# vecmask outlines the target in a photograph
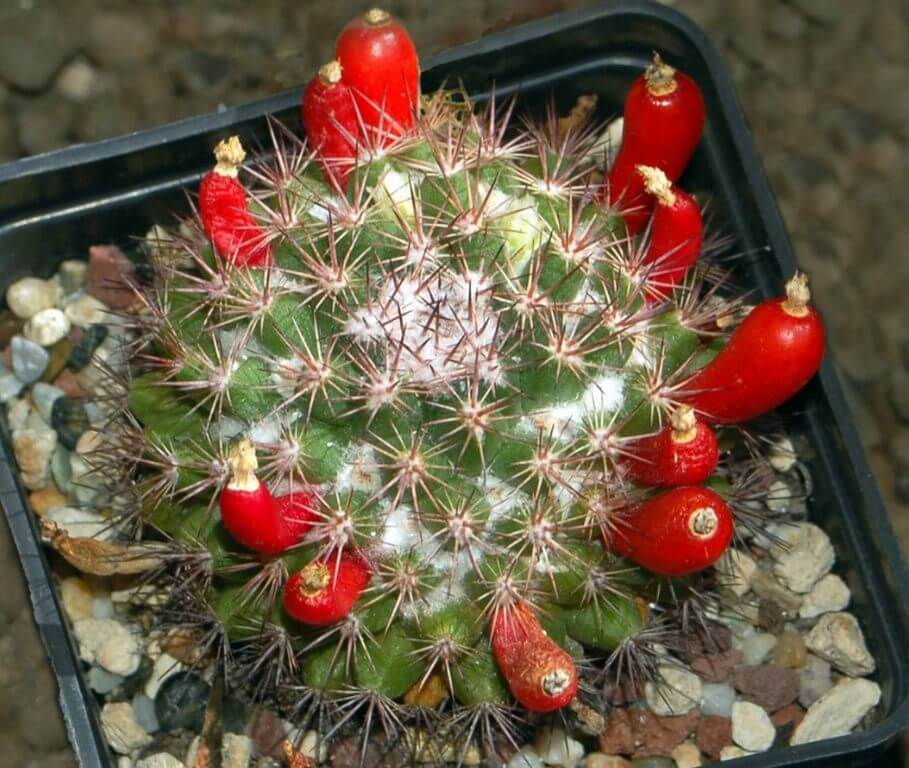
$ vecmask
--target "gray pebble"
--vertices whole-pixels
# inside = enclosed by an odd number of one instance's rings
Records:
[[[759,664],[764,660],[776,644],[777,640],[773,635],[766,633],[756,633],[744,639],[741,649],[742,653],[742,663],[749,666]]]
[[[36,382],[31,391],[32,399],[38,412],[46,424],[50,424],[51,418],[51,413],[54,401],[65,394],[63,390],[53,385],[43,382]]]
[[[139,694],[133,699],[132,703],[137,722],[149,733],[154,733],[158,731],[160,726],[155,711],[155,705],[153,700],[144,694]]]
[[[19,395],[25,385],[18,379],[14,373],[4,368],[0,368],[0,403],[5,403]]]
[[[709,716],[730,717],[736,694],[732,686],[727,684],[704,684],[700,710],[704,716]]]
[[[115,613],[113,603],[108,595],[95,596],[92,601],[92,617],[96,619],[113,619]]]
[[[72,484],[72,473],[70,457],[70,452],[62,445],[58,443],[51,461],[51,471],[54,482],[57,487],[63,494],[68,495]]]
[[[11,342],[13,370],[19,380],[27,385],[38,380],[44,372],[49,361],[49,353],[43,347],[20,336],[14,336]]]
[[[800,704],[807,709],[833,687],[830,663],[816,656],[809,654],[806,665],[799,672],[799,694],[798,699]]]
[[[122,684],[125,678],[118,674],[112,673],[99,666],[92,666],[89,670],[87,677],[89,687],[94,691],[100,694],[105,694],[110,692]]]

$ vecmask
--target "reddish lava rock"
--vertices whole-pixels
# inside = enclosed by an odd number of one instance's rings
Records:
[[[61,389],[67,397],[77,398],[85,396],[87,393],[80,383],[75,373],[68,369],[65,369],[54,379],[53,384]]]
[[[799,689],[799,676],[796,671],[775,665],[770,664],[757,666],[738,666],[733,673],[733,685],[742,694],[744,699],[760,706],[769,712],[775,712],[796,700]]]
[[[770,719],[775,727],[780,728],[791,724],[793,728],[798,726],[803,719],[806,713],[805,709],[798,704],[792,703],[780,709],[771,715]]]
[[[694,731],[700,717],[700,711],[695,709],[685,715],[661,717],[648,710],[634,709],[616,709],[609,714],[605,728],[599,737],[599,746],[602,753],[631,755],[636,758],[663,756],[670,756],[673,749],[682,742]]]
[[[695,657],[690,662],[691,670],[707,683],[721,683],[727,680],[732,671],[741,661],[741,652],[736,649],[731,648],[721,653]]]
[[[124,310],[134,303],[135,294],[129,284],[135,272],[135,267],[121,249],[112,245],[96,245],[89,248],[89,263],[86,280],[86,292],[112,309]]]
[[[700,750],[714,760],[718,760],[721,750],[726,746],[732,743],[732,730],[731,719],[717,716],[706,716],[698,723],[695,733],[695,742]]]

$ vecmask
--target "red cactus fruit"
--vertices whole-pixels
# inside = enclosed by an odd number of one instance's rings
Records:
[[[357,112],[351,90],[343,80],[343,70],[340,61],[334,60],[322,66],[306,87],[301,104],[302,123],[311,149],[316,152],[326,178],[343,190],[355,164],[358,150],[358,129]]]
[[[766,300],[752,310],[737,329],[721,352],[687,383],[682,399],[710,422],[724,424],[743,422],[772,410],[796,394],[816,373],[823,358],[825,343],[825,331],[820,316],[811,304],[807,276],[797,273],[786,285],[786,297]]]
[[[336,43],[335,55],[343,67],[345,83],[352,89],[363,126],[367,129],[371,143],[386,146],[413,127],[418,115],[420,92],[420,64],[414,44],[406,29],[386,11],[374,8],[351,22],[343,29]]]
[[[652,166],[662,170],[671,182],[680,177],[700,139],[705,120],[705,108],[702,94],[694,79],[665,64],[656,53],[652,63],[632,85],[625,99],[622,145],[608,174],[607,181],[601,192],[602,197],[628,211],[625,217],[626,228],[630,235],[640,230],[646,222],[654,201],[644,193],[643,179],[636,169],[638,165]]]
[[[267,555],[279,554],[298,542],[299,536],[294,537],[278,511],[274,498],[266,486],[254,475],[258,465],[254,448],[248,440],[241,440],[231,451],[228,459],[231,473],[230,480],[219,496],[221,522],[232,538],[249,549]]]
[[[357,554],[344,550],[339,558],[329,557],[315,559],[299,571],[291,575],[285,584],[283,598],[285,610],[295,620],[313,626],[324,626],[332,624],[347,616],[356,601],[369,583],[371,572],[365,560]]]
[[[704,229],[700,208],[693,197],[672,184],[664,172],[655,167],[639,165],[636,172],[644,179],[645,192],[655,199],[650,238],[643,260],[645,265],[651,265],[648,286],[649,294],[660,299],[671,293],[673,287],[682,281],[690,268],[694,266],[700,256]]]
[[[288,494],[275,498],[275,505],[279,516],[288,532],[288,536],[294,540],[294,544],[298,543],[311,528],[318,517],[316,513],[318,506],[318,499],[313,493],[303,490],[297,490]]]
[[[547,635],[527,603],[520,601],[508,607],[500,609],[494,617],[491,631],[492,649],[500,670],[516,700],[527,709],[534,712],[551,712],[566,706],[576,697],[578,686],[578,676],[573,658]]]
[[[202,178],[199,190],[199,206],[203,229],[220,255],[238,266],[258,267],[268,265],[271,260],[271,246],[263,229],[248,210],[247,192],[238,179],[238,168],[245,157],[245,153],[237,135],[217,144],[214,153],[217,162],[213,169]]]
[[[714,563],[729,548],[733,533],[733,519],[731,511],[723,499],[710,489],[685,486],[672,489],[623,510],[621,518],[604,543],[607,549],[636,563],[651,572],[666,576],[682,576],[700,571]]]
[[[698,421],[692,408],[682,405],[672,414],[670,424],[657,434],[643,438],[634,445],[634,457],[627,462],[628,475],[635,481],[645,485],[659,486],[697,485],[706,481],[717,465],[719,456],[718,443],[715,433],[707,424]]]

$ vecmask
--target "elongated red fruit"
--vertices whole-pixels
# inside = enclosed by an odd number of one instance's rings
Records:
[[[625,99],[622,145],[608,174],[603,193],[611,204],[619,205],[623,210],[632,209],[625,217],[626,228],[630,235],[640,230],[646,222],[652,207],[652,201],[644,192],[643,178],[635,171],[639,164],[661,169],[672,182],[680,177],[700,139],[705,119],[705,107],[701,91],[692,78],[666,65],[656,53],[652,63],[632,85]]]
[[[728,549],[733,533],[733,520],[731,511],[723,499],[715,492],[706,488],[686,486],[665,491],[654,497],[624,509],[620,522],[604,543],[607,549],[634,562],[653,573],[668,576],[682,576],[700,571],[714,563]]]
[[[292,535],[279,512],[274,498],[266,486],[254,475],[258,465],[254,448],[248,440],[241,440],[232,450],[228,458],[231,474],[230,481],[220,494],[219,503],[222,524],[231,536],[242,545],[254,551],[269,555],[279,554],[297,543],[300,537]]]
[[[336,43],[335,55],[344,69],[344,81],[353,91],[363,125],[370,134],[371,144],[386,146],[413,127],[418,115],[420,91],[420,64],[414,44],[406,29],[386,11],[374,8],[346,25]]]
[[[267,265],[271,258],[271,247],[265,232],[248,210],[247,192],[238,179],[238,168],[245,157],[245,153],[237,135],[218,143],[215,149],[216,166],[201,181],[199,191],[200,216],[204,230],[219,254],[235,265],[254,267]]]
[[[786,285],[786,296],[765,301],[754,308],[734,332],[726,345],[713,360],[690,380],[680,397],[711,423],[727,424],[743,422],[770,411],[796,394],[816,373],[823,358],[825,343],[825,331],[820,316],[811,304],[807,276],[797,273]]]
[[[705,423],[698,421],[692,408],[682,405],[672,414],[670,423],[658,434],[644,438],[636,443],[634,448],[635,456],[627,462],[628,475],[637,482],[653,486],[697,485],[706,481],[716,467],[719,455],[718,442],[714,431]]]
[[[301,104],[302,123],[311,149],[317,153],[325,176],[342,190],[346,187],[347,179],[354,167],[358,150],[358,123],[354,99],[350,89],[343,81],[343,70],[340,61],[334,60],[322,66],[306,87]]]
[[[683,281],[689,269],[695,265],[700,255],[703,241],[703,223],[700,207],[692,196],[672,184],[664,172],[657,167],[638,165],[637,171],[644,181],[645,192],[655,200],[649,242],[643,258],[644,264],[650,267],[648,275],[648,294],[661,299],[670,294],[674,286]]]
[[[511,606],[498,611],[494,619],[491,631],[492,649],[500,670],[516,700],[528,710],[536,712],[551,712],[566,706],[576,697],[578,686],[578,674],[573,660],[570,655],[550,638],[540,624],[529,605],[523,602],[518,602]]]
[[[294,574],[285,583],[283,601],[285,609],[290,616],[299,622],[314,626],[325,626],[334,623],[347,616],[356,601],[369,583],[371,572],[365,560],[357,554],[343,551],[338,561],[333,557],[316,559]]]

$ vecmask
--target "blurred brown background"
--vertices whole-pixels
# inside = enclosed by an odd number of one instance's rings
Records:
[[[909,164],[909,4],[901,0],[678,0],[672,3],[704,26],[727,58],[802,266],[811,274],[819,303],[827,319],[834,355],[844,374],[857,421],[887,505],[905,547],[909,550],[909,300],[909,227],[906,222]],[[238,103],[301,84],[330,56],[335,34],[347,20],[370,5],[359,0],[106,0],[0,0],[0,162],[131,131]],[[57,708],[54,687],[36,636],[5,526],[0,525],[0,761],[5,766],[72,766]],[[592,4],[577,0],[390,0],[383,4],[406,22],[423,55],[476,38],[492,28]]]

